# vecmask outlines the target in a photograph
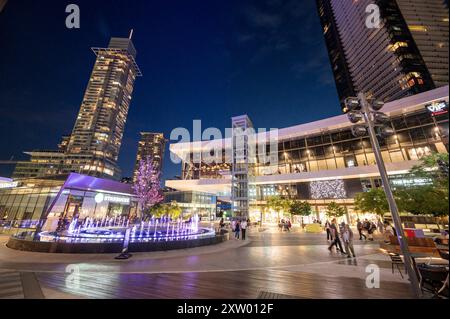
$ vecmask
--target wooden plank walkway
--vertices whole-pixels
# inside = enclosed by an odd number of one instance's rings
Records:
[[[66,273],[38,273],[38,278],[42,286],[60,290],[87,298],[179,298],[184,299],[211,298],[224,299],[222,298],[252,299],[260,297],[262,291],[272,294],[278,294],[300,298],[327,299],[351,298],[359,299],[380,298],[397,299],[412,298],[408,284],[396,282],[381,282],[380,288],[368,289],[365,285],[365,280],[357,278],[345,278],[281,270],[254,270],[248,271],[186,273],[156,274],[94,273],[81,273],[79,288],[68,289],[65,284]]]
[[[12,270],[6,270],[0,269],[0,299],[21,299],[25,297],[23,293],[21,277],[19,272]]]

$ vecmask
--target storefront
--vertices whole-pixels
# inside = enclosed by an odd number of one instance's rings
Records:
[[[46,178],[38,178],[18,180],[10,183],[3,183],[0,189],[0,219],[3,227],[21,227],[32,224],[38,221],[45,221],[45,230],[53,230],[60,216],[70,222],[75,217],[81,220],[88,218],[100,220],[106,218],[137,215],[137,202],[131,185],[74,173],[69,175]]]
[[[173,201],[177,202],[178,206],[182,209],[182,214],[183,218],[190,216],[197,215],[204,221],[211,221],[215,220],[216,216],[216,203],[217,197],[208,193],[191,191],[172,191],[164,194],[164,201],[168,203]]]

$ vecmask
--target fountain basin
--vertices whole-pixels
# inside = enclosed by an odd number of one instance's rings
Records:
[[[86,231],[75,234],[67,232],[58,233],[44,232],[40,233],[40,240],[28,240],[15,236],[11,236],[7,243],[7,247],[18,250],[27,251],[53,253],[119,253],[123,250],[124,229],[116,228],[97,228],[91,231],[88,228]],[[144,252],[191,248],[196,247],[221,243],[229,239],[229,234],[225,230],[218,233],[211,229],[199,227],[196,231],[186,234],[164,233],[163,229],[155,229],[156,235],[140,236],[139,232],[135,233],[133,238],[131,235],[128,247],[129,252]]]

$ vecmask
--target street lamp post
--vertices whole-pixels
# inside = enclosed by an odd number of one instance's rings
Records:
[[[368,133],[379,171],[384,191],[386,195],[393,221],[397,232],[397,236],[401,252],[403,254],[405,266],[411,283],[412,289],[417,298],[422,296],[416,272],[414,268],[407,241],[404,237],[404,233],[398,209],[390,185],[387,172],[381,153],[377,137],[377,133],[374,127],[378,126],[378,132],[383,138],[393,134],[392,128],[387,126],[382,126],[389,119],[384,113],[376,112],[382,108],[383,103],[378,101],[373,101],[370,106],[364,93],[359,93],[357,98],[350,98],[346,100],[346,106],[350,111],[348,115],[351,122],[355,124],[364,119],[365,126],[355,125],[352,129],[354,136],[362,136]]]

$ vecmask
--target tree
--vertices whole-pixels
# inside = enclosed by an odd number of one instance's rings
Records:
[[[173,219],[178,219],[183,211],[176,201],[172,201],[169,203],[159,203],[150,208],[149,213],[153,216],[151,217],[160,218],[164,216],[167,216]]]
[[[448,197],[448,193],[431,185],[423,186],[408,188],[403,188],[395,191],[399,208],[403,211],[418,215],[432,215],[436,217],[440,217],[447,216],[449,211]]]
[[[426,156],[421,159],[421,163],[419,165],[413,166],[409,173],[413,176],[428,179],[432,182],[435,187],[448,191],[449,185],[449,177],[448,173],[449,161],[448,153],[443,154],[441,153],[433,153],[430,155]]]
[[[409,187],[400,187],[395,192],[398,199],[399,208],[403,211],[415,214],[432,215],[436,217],[448,216],[449,207],[448,203],[449,195],[449,188],[448,169],[449,161],[448,154],[434,153],[433,154],[423,157],[420,164],[415,166],[409,171],[409,175],[414,178],[421,178],[429,181],[428,185],[421,185]]]
[[[326,212],[327,217],[331,218],[336,217],[342,217],[346,212],[345,208],[333,201],[334,202],[331,202],[327,205]]]
[[[282,212],[288,212],[290,207],[290,200],[282,198],[283,197],[277,196],[272,196],[267,199],[266,204],[267,207],[279,213]]]
[[[373,188],[366,192],[356,194],[355,199],[355,208],[360,211],[364,212],[371,213],[382,216],[386,213],[390,211],[386,196],[383,188]]]
[[[161,190],[160,183],[160,174],[154,167],[153,163],[153,159],[150,155],[141,161],[140,160],[136,178],[136,181],[133,186],[135,192],[138,197],[138,201],[142,215],[148,214],[153,206],[161,202],[164,198]]]
[[[177,219],[181,216],[182,212],[182,208],[180,207],[176,201],[172,201],[168,204],[167,215],[173,219]]]
[[[289,213],[290,213],[293,215],[309,216],[311,214],[312,210],[311,206],[308,202],[304,201],[297,201],[295,200],[291,202],[289,209]]]

